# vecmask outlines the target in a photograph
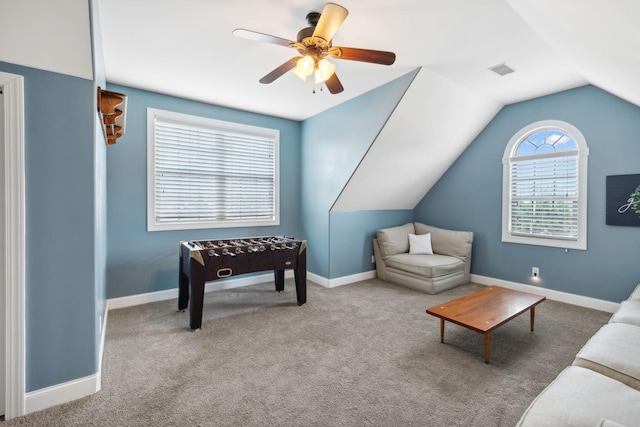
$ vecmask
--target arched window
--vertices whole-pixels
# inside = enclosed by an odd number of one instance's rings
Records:
[[[583,135],[577,128],[565,122],[548,120],[534,123],[518,131],[509,142],[505,150],[503,160],[503,200],[502,241],[507,242],[586,250],[587,190],[587,170],[588,148]]]

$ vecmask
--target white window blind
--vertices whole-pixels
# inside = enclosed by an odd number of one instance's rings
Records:
[[[584,137],[579,130],[566,122],[547,120],[534,123],[522,129],[513,136],[507,145],[503,159],[503,184],[502,241],[506,242],[586,250],[587,218],[587,169],[588,149]]]
[[[519,235],[532,235],[544,238],[551,238],[577,240],[578,236],[578,159],[577,155],[559,157],[515,160],[511,164],[510,196],[511,194],[511,233]]]
[[[149,171],[150,187],[154,199],[150,205],[149,229],[155,230],[270,225],[279,223],[277,190],[278,184],[277,162],[278,140],[279,135],[277,130],[248,126],[150,109],[148,120],[153,139],[149,155],[153,170]]]

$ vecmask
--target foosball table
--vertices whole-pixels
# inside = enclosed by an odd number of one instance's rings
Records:
[[[178,310],[184,310],[189,306],[190,318],[190,328],[193,330],[201,328],[205,282],[212,281],[242,274],[270,270],[274,271],[276,292],[284,291],[284,274],[287,269],[294,269],[296,293],[298,306],[306,303],[306,240],[298,240],[288,237],[270,236],[220,240],[200,241],[180,241],[179,291]]]

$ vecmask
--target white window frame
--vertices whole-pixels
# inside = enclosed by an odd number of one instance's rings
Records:
[[[279,154],[279,130],[236,123],[156,109],[148,108],[147,113],[147,231],[154,231],[241,227],[274,226],[280,225],[280,211]],[[158,221],[156,214],[156,200],[155,193],[156,189],[155,138],[155,124],[158,119],[214,129],[218,132],[239,133],[273,139],[274,143],[274,186],[273,191],[274,215],[269,219],[199,219],[167,221]]]
[[[566,122],[555,120],[545,120],[530,124],[517,132],[511,139],[505,149],[503,157],[503,187],[502,210],[502,241],[504,242],[583,250],[587,250],[587,181],[588,157],[589,151],[584,136],[576,127]],[[511,234],[510,230],[511,212],[510,174],[511,162],[521,142],[532,135],[543,130],[557,130],[567,134],[575,141],[578,151],[578,236],[576,240],[561,239],[544,236],[526,236]]]

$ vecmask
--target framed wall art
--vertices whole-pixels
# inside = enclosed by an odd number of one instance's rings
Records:
[[[606,225],[635,226],[640,226],[640,174],[635,174],[631,175],[606,176]]]

